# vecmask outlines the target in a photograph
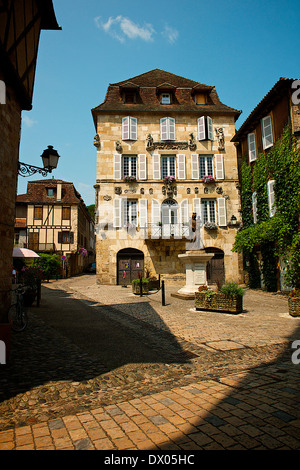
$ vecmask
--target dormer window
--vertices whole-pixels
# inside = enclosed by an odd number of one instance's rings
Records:
[[[163,93],[161,96],[161,104],[171,104],[171,97],[170,93]]]
[[[47,188],[47,196],[52,197],[50,196],[54,196],[54,189],[52,188]]]
[[[196,93],[195,96],[195,101],[196,105],[205,105],[207,104],[206,95],[203,93]]]
[[[131,92],[127,91],[124,95],[124,103],[127,104],[135,104],[136,102],[136,94],[135,92]]]

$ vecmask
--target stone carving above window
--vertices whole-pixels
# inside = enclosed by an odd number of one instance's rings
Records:
[[[223,151],[225,150],[225,140],[223,128],[219,127],[221,128],[215,128],[215,131],[218,142],[218,150]]]
[[[146,140],[146,148],[148,151],[157,150],[155,149],[164,150],[186,150],[191,149],[189,150],[195,151],[196,149],[196,142],[194,137],[192,133],[191,132],[189,140],[187,142],[181,141],[182,142],[176,141],[164,141],[154,142],[153,137],[149,133]]]

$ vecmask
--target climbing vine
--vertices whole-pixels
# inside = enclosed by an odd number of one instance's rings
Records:
[[[265,286],[267,290],[276,290],[276,257],[281,256],[288,261],[285,277],[285,284],[291,286],[297,286],[300,281],[300,246],[299,223],[300,193],[300,153],[295,141],[290,135],[289,126],[284,129],[281,139],[265,154],[261,152],[252,168],[245,160],[242,165],[242,191],[241,196],[243,219],[243,227],[237,234],[233,250],[239,252],[243,251],[248,262],[250,272],[257,273],[257,267],[258,261],[255,254],[255,248],[259,245],[262,258],[262,269]],[[275,201],[276,211],[274,216],[270,218],[268,202],[267,183],[270,179],[275,180]],[[252,193],[256,191],[257,205],[257,223],[254,225],[252,209]],[[253,287],[257,286],[257,275],[255,274],[250,281]]]

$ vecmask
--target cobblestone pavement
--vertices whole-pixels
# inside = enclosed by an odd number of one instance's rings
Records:
[[[288,316],[287,300],[285,296],[247,290],[244,299],[244,312],[239,315],[195,311],[192,301],[181,300],[170,296],[177,289],[166,286],[166,305],[162,306],[160,292],[141,297],[133,295],[130,290],[117,286],[97,286],[94,276],[81,276],[76,278],[43,284],[41,307],[31,307],[29,327],[22,333],[13,334],[11,356],[8,364],[0,368],[0,450],[10,449],[186,450],[251,449],[300,449],[300,366],[292,363],[292,342],[300,338],[300,319]]]

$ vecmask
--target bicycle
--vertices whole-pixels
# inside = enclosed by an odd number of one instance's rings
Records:
[[[12,291],[16,293],[16,303],[12,304],[9,310],[8,319],[11,324],[12,330],[16,332],[20,332],[24,330],[27,326],[28,322],[27,312],[25,307],[23,298],[24,290],[22,287],[18,287],[18,288]]]

